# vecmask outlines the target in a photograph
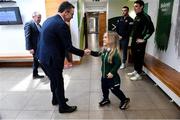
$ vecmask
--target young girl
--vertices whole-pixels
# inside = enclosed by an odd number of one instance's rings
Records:
[[[109,89],[111,90],[113,94],[119,98],[121,102],[119,107],[121,110],[125,110],[127,108],[130,101],[130,99],[126,97],[122,91],[120,89],[120,78],[118,73],[117,72],[121,64],[121,61],[119,53],[118,45],[119,35],[115,32],[106,32],[103,37],[103,47],[102,51],[99,52],[91,51],[91,55],[96,57],[101,56],[102,61],[102,65],[101,69],[102,73],[101,84],[103,96],[103,100],[99,102],[99,104],[101,107],[105,105],[110,104],[109,95]]]

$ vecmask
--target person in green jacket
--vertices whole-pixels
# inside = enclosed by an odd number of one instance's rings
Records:
[[[144,3],[142,0],[138,0],[134,2],[134,10],[136,14],[136,17],[135,17],[132,29],[131,38],[131,49],[134,66],[134,71],[127,74],[129,77],[130,75],[130,80],[134,81],[143,79],[142,78],[142,76],[141,76],[143,72],[142,68],[143,68],[145,52],[146,48],[147,40],[150,38],[154,31],[154,26],[150,16],[144,12]]]
[[[109,95],[109,89],[111,90],[113,94],[119,98],[121,102],[119,107],[121,110],[125,110],[127,108],[130,101],[130,99],[126,97],[122,91],[120,89],[120,77],[118,73],[118,70],[121,64],[121,60],[119,52],[118,45],[120,37],[116,32],[106,32],[103,37],[103,47],[102,51],[99,52],[95,51],[91,51],[91,55],[96,57],[101,56],[102,64],[101,69],[102,75],[101,80],[101,84],[103,96],[103,100],[99,102],[99,104],[101,107],[105,105],[110,104]]]

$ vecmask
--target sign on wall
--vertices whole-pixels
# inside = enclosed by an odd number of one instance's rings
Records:
[[[144,12],[148,14],[148,3],[145,3],[144,6]]]
[[[173,4],[174,0],[159,0],[159,5],[158,16],[156,30],[155,38],[155,42],[157,46],[158,49],[164,51],[166,51],[168,47],[169,35],[170,35],[171,25],[171,19]]]

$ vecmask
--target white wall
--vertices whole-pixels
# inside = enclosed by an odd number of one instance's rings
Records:
[[[70,22],[71,35],[72,39],[73,46],[78,47],[76,48],[80,48],[80,39],[79,35],[78,22],[78,17],[77,12],[78,14],[77,9],[77,1],[73,0],[74,1],[70,1],[75,7],[74,11],[74,15],[72,20]],[[73,55],[73,61],[79,61],[80,59],[81,58],[75,55]]]
[[[4,54],[6,53],[10,54],[8,53],[25,53],[27,52],[25,48],[25,42],[24,31],[23,26],[25,23],[26,22],[32,19],[32,13],[35,11],[39,11],[42,15],[42,19],[41,23],[42,25],[45,19],[46,19],[45,0],[16,0],[16,3],[6,3],[0,4],[0,7],[16,7],[16,6],[20,8],[20,12],[22,17],[23,23],[23,25],[5,25],[0,25],[0,53]],[[72,41],[74,46],[78,48],[79,48],[80,43],[79,42],[79,35],[78,26],[77,7],[77,0],[73,0],[69,1],[75,6],[75,13],[73,18],[70,23],[71,29]],[[79,60],[81,59],[77,56],[74,56],[73,54],[73,60]]]
[[[172,23],[169,41],[168,46],[168,48],[166,52],[162,51],[159,51],[155,45],[154,41],[155,33],[154,33],[148,41],[147,47],[146,50],[147,53],[155,57],[164,63],[168,65],[177,71],[180,72],[180,56],[178,56],[178,49],[176,48],[175,37],[176,23],[178,8],[179,0],[174,0],[174,3],[172,15]],[[144,0],[149,3],[148,8],[148,13],[151,17],[155,27],[156,29],[157,19],[159,3],[159,0]],[[180,42],[180,39],[179,40]]]
[[[133,5],[134,1],[126,0],[108,0],[108,19],[111,18],[119,16],[123,15],[122,14],[122,10],[123,6],[128,6],[129,8],[129,14],[133,19],[135,17],[135,13],[133,7]]]
[[[0,53],[9,52],[13,52],[18,51],[16,52],[22,51],[20,52],[25,51],[25,41],[24,34],[23,25],[0,25]],[[42,22],[40,23],[44,23],[43,22],[46,17],[45,12],[45,0],[16,0],[16,3],[6,3],[0,4],[0,7],[18,7],[20,8],[20,12],[22,16],[23,24],[28,21],[32,19],[32,13],[35,11],[39,11],[42,15]]]

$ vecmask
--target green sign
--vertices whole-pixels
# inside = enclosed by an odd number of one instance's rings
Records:
[[[144,6],[144,12],[148,14],[148,3],[145,3]]]
[[[157,46],[158,49],[161,50],[166,51],[168,47],[169,35],[170,35],[171,23],[171,17],[172,13],[173,5],[174,0],[159,0],[159,6],[158,15],[157,24],[155,38],[155,42]]]

